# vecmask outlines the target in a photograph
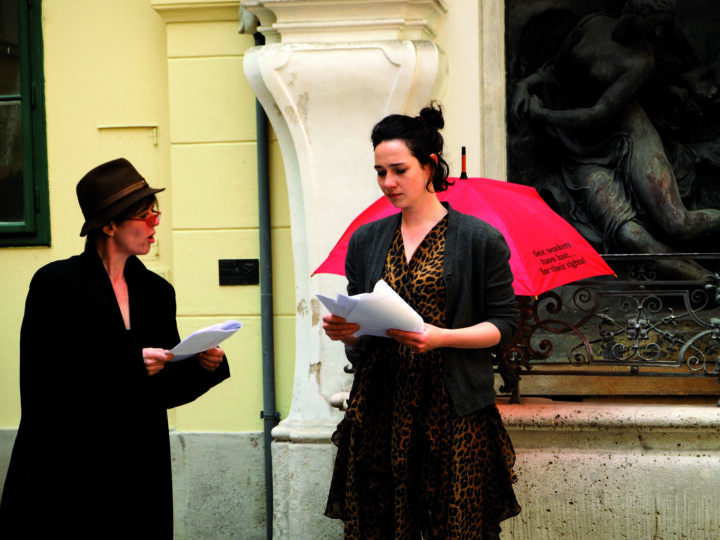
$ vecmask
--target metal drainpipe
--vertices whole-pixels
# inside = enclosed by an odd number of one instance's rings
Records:
[[[260,414],[264,422],[265,485],[266,503],[266,538],[270,540],[273,536],[273,517],[274,511],[273,492],[272,457],[271,447],[272,439],[271,431],[279,420],[279,414],[276,410],[275,389],[272,272],[270,203],[268,135],[268,118],[260,103],[256,99],[256,123],[259,213],[261,314],[263,383],[263,409]],[[264,36],[257,31],[254,36],[256,46],[265,44]]]

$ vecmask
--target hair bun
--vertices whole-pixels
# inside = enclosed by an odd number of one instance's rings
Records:
[[[429,106],[422,109],[417,118],[426,122],[435,128],[439,130],[443,128],[445,123],[444,120],[441,106],[435,102],[432,102]]]

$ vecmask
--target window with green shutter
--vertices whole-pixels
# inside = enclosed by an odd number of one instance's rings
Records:
[[[44,92],[41,0],[0,0],[0,246],[21,246],[50,245],[50,233]]]

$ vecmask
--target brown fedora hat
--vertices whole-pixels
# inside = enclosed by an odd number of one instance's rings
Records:
[[[95,167],[84,176],[78,183],[76,189],[78,200],[85,219],[79,236],[85,236],[90,230],[106,225],[122,211],[141,199],[164,190],[165,188],[151,188],[144,179],[126,158],[118,158]]]

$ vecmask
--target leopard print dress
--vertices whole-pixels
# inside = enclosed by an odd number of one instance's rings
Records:
[[[443,354],[439,348],[424,354],[414,352],[391,339],[383,339],[366,360],[358,374],[346,414],[332,438],[338,449],[325,515],[345,521],[345,538],[358,540],[481,539],[498,538],[501,521],[521,512],[513,490],[515,453],[495,404],[467,416],[457,417],[444,386],[442,375]],[[430,232],[419,246],[408,265],[399,226],[389,251],[381,277],[428,322],[445,328],[445,293],[442,268],[447,222],[446,216]]]

